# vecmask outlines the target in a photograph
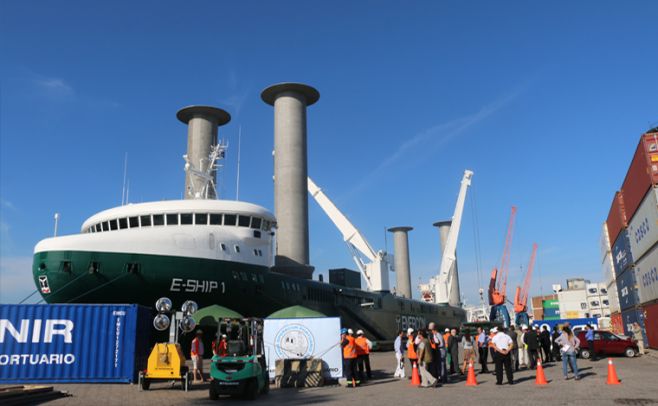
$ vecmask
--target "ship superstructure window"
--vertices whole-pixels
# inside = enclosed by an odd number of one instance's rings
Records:
[[[208,223],[208,215],[204,213],[196,213],[195,216],[195,224],[198,225],[207,225]]]
[[[179,223],[179,218],[178,214],[167,214],[166,217],[167,225],[178,225]]]
[[[138,228],[139,226],[139,220],[137,216],[133,216],[128,218],[128,221],[130,228]]]
[[[115,219],[109,221],[111,231],[112,230],[117,230],[118,228],[117,220]]]
[[[249,227],[250,223],[250,217],[248,216],[240,215],[238,218],[238,225],[241,227]]]
[[[258,229],[260,229],[262,221],[260,218],[256,217],[252,217],[251,222],[251,228]]]
[[[222,223],[222,214],[210,214],[209,217],[210,222],[209,220],[210,225],[221,225]]]
[[[128,227],[128,222],[127,218],[121,218],[117,221],[119,222],[119,228],[122,229],[127,229]]]
[[[141,216],[140,217],[141,227],[144,227],[151,226],[151,216],[149,215],[143,215]]]
[[[236,253],[240,253],[240,248],[237,244],[236,246],[235,244],[234,249]]]
[[[180,216],[180,221],[181,225],[192,225],[193,223],[193,217],[192,213],[181,213]]]
[[[157,214],[153,215],[153,225],[156,226],[163,226],[165,223],[164,215],[162,214]]]
[[[220,248],[222,251],[226,251],[227,249],[227,248],[226,244],[222,243],[220,243]]]
[[[235,226],[237,223],[237,215],[231,214],[225,214],[224,217],[224,225],[231,226]]]

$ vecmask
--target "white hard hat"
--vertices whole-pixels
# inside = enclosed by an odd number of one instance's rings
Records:
[[[353,334],[354,333],[352,329],[348,329],[348,334]]]
[[[528,326],[524,324],[523,323],[522,328],[523,330],[527,330],[528,328]]]
[[[496,333],[498,332],[498,328],[496,327],[494,327],[490,329],[490,332]]]
[[[414,332],[414,329],[412,328],[408,328],[407,330],[407,334],[410,334]]]
[[[537,330],[538,326],[537,328],[537,325],[533,325],[532,328],[533,330]]]
[[[450,329],[449,328],[445,328],[444,332],[445,331],[446,332],[450,332]]]
[[[358,335],[362,335],[364,334],[363,330],[359,330],[361,329],[357,330],[356,334]]]

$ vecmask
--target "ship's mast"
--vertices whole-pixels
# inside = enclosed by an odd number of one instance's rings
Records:
[[[208,199],[214,196],[219,198],[219,193],[216,186],[215,179],[216,174],[222,167],[220,161],[224,159],[226,151],[228,148],[228,143],[222,140],[219,143],[210,147],[210,153],[207,159],[199,159],[198,169],[190,160],[187,154],[183,155],[185,162],[185,171],[192,180],[187,191],[188,198],[193,199]],[[203,170],[205,161],[208,163]]]

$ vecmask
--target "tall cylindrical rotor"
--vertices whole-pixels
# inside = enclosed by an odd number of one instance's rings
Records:
[[[262,101],[274,107],[274,195],[275,213],[278,225],[276,266],[284,268],[309,268],[309,244],[307,170],[307,136],[306,107],[315,103],[319,98],[319,91],[307,85],[298,83],[279,83],[266,88],[261,94]],[[302,271],[308,276],[309,271]],[[291,273],[300,273],[296,270]]]
[[[182,109],[177,112],[177,118],[182,122],[188,125],[187,160],[199,171],[206,171],[209,164],[209,156],[211,151],[211,147],[217,144],[218,136],[218,127],[229,122],[231,118],[228,112],[218,108],[209,106],[189,106]],[[199,191],[202,187],[205,181],[201,179],[190,171],[186,171],[185,190],[185,199],[192,199],[196,198],[194,191]],[[216,199],[216,194],[214,188],[208,188],[208,199]],[[212,171],[212,180],[216,184],[216,171]]]
[[[408,232],[414,229],[411,227],[402,226],[388,229],[388,231],[393,233],[394,237],[394,264],[396,276],[396,291],[397,295],[410,299],[412,298],[411,285],[410,262],[409,255]]]

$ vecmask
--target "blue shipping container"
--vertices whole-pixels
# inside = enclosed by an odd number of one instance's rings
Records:
[[[648,342],[647,338],[645,325],[644,320],[644,312],[640,309],[633,308],[622,312],[622,322],[625,335],[629,337],[633,337],[632,328],[632,324],[636,322],[641,326],[642,332],[645,348]]]
[[[619,275],[632,266],[634,262],[631,252],[630,245],[630,241],[627,230],[623,229],[619,235],[612,248],[612,255],[615,277],[619,279]]]
[[[559,319],[560,313],[559,309],[553,308],[544,308],[543,311],[544,317],[547,318],[549,317],[552,318],[558,317]]]
[[[63,304],[41,305],[4,305],[0,306],[0,383],[79,382],[135,382],[138,368],[143,368],[148,355],[148,342],[151,329],[151,309],[135,305],[73,305]]]
[[[545,320],[536,320],[531,323],[534,325],[538,325],[540,329],[544,326],[548,327],[549,332],[551,332],[555,329],[557,325],[563,325],[568,322],[572,329],[583,329],[587,325],[592,325],[596,330],[598,327],[598,318],[579,318],[577,319],[567,319]]]
[[[631,268],[623,272],[617,277],[616,282],[618,293],[618,298],[621,310],[623,311],[639,304],[639,297],[636,284],[635,269]]]

